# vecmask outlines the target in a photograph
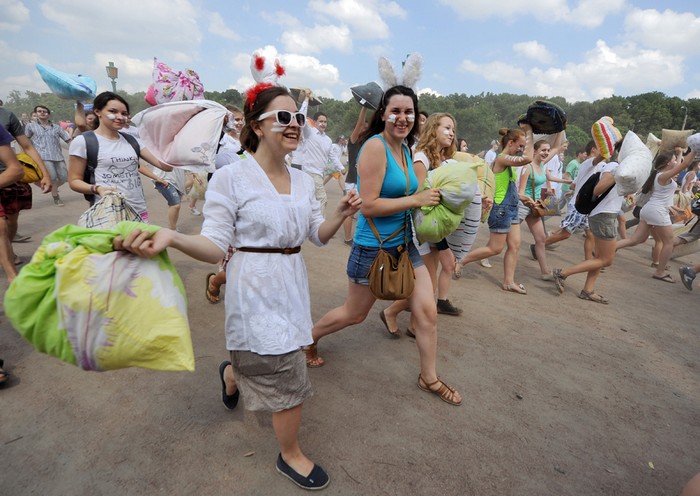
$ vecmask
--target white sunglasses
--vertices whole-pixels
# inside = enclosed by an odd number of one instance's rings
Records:
[[[261,121],[275,114],[276,121],[278,125],[285,126],[289,126],[292,122],[293,116],[300,127],[304,127],[306,123],[306,117],[303,113],[299,112],[292,112],[285,110],[273,110],[268,112],[261,114],[257,120]]]

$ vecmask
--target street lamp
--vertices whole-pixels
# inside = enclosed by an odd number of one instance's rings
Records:
[[[683,106],[680,108],[685,110],[685,113],[683,121],[681,130],[685,130],[686,122],[687,122],[688,110],[687,106]]]
[[[107,75],[107,76],[111,79],[112,89],[115,94],[117,92],[116,81],[117,77],[118,79],[118,69],[111,60],[106,67]]]

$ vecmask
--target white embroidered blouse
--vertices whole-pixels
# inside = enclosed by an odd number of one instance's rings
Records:
[[[319,246],[323,245],[318,237],[319,227],[324,220],[314,193],[314,183],[309,175],[296,169],[288,168],[291,180],[290,195],[279,194],[254,158],[247,157],[216,171],[209,183],[203,212],[204,218],[202,234],[213,242],[225,253],[230,245],[235,248],[246,247],[291,248],[301,245],[307,238]],[[225,335],[228,350],[247,350],[263,355],[278,355],[290,352],[312,343],[310,301],[307,274],[302,254],[259,253],[235,251],[227,267]]]

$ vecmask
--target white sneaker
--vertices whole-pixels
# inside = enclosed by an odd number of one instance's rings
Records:
[[[200,216],[201,214],[201,212],[195,208],[194,207],[189,209],[192,215],[196,216]]]

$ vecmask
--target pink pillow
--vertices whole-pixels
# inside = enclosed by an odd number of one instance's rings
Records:
[[[154,84],[152,83],[148,88],[148,89],[144,97],[144,99],[149,105],[154,106],[156,105]]]
[[[153,80],[154,92],[154,98],[157,104],[160,104],[173,101],[194,100],[203,99],[204,88],[197,73],[193,70],[189,69],[182,71],[176,71],[172,69],[166,64],[154,58]]]

